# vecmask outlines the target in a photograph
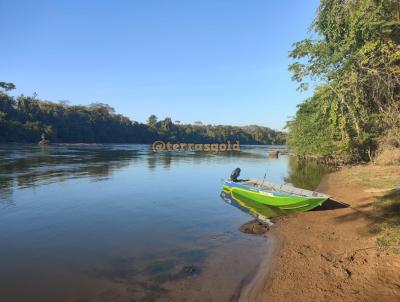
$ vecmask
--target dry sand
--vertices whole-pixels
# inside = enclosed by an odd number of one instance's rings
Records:
[[[350,205],[346,207],[339,203],[329,201],[317,210],[293,215],[282,218],[271,228],[269,236],[274,238],[275,249],[273,256],[269,255],[261,266],[259,273],[256,277],[242,292],[239,301],[271,301],[275,302],[306,301],[400,301],[400,254],[382,251],[377,248],[374,226],[381,218],[372,205],[373,199],[380,192],[366,192],[360,187],[347,181],[342,171],[326,175],[318,190],[332,196],[332,199]]]

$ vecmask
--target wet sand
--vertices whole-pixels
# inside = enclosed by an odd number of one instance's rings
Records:
[[[237,301],[243,289],[254,277],[258,269],[259,263],[263,261],[265,255],[270,249],[270,243],[269,239],[259,237],[253,238],[257,235],[247,235],[247,240],[240,243],[234,242],[225,244],[219,248],[214,249],[207,257],[204,264],[200,267],[199,273],[187,274],[186,278],[175,280],[172,279],[162,285],[166,291],[165,295],[153,300],[160,301],[186,301],[190,302],[213,301]]]
[[[376,232],[373,228],[381,218],[372,204],[375,197],[382,193],[372,192],[348,182],[344,176],[341,170],[324,177],[318,190],[332,196],[333,201],[327,201],[320,209],[283,217],[272,227],[268,236],[274,239],[274,251],[269,253],[265,258],[255,279],[242,291],[239,301],[400,301],[400,255],[392,252],[379,250],[376,244]]]

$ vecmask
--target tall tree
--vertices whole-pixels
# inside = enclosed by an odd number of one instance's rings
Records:
[[[400,6],[397,0],[356,0],[352,1],[332,0],[321,0],[315,21],[312,26],[317,38],[308,38],[296,43],[290,55],[295,61],[289,68],[293,74],[293,80],[298,81],[300,90],[307,89],[309,80],[315,80],[317,85],[312,97],[300,105],[295,118],[288,123],[289,134],[287,142],[299,153],[305,155],[328,156],[347,161],[369,160],[389,132],[399,128],[400,113],[400,49],[399,44],[400,30]]]
[[[157,123],[158,120],[157,116],[153,114],[154,115],[150,115],[147,121],[147,124],[151,127],[155,127]]]

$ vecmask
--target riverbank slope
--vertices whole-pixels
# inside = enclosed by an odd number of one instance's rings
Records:
[[[275,224],[270,233],[279,240],[278,247],[272,259],[272,266],[269,273],[260,284],[260,280],[254,283],[259,288],[251,290],[245,300],[251,301],[397,301],[400,297],[400,257],[399,248],[400,202],[400,194],[392,189],[395,183],[400,183],[400,167],[359,166],[346,168],[325,176],[318,190],[329,194],[335,202],[328,202],[317,210],[284,217]]]

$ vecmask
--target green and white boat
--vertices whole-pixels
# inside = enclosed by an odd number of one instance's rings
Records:
[[[285,212],[300,212],[307,211],[322,205],[330,196],[315,191],[311,191],[294,187],[289,185],[281,185],[262,180],[251,179],[245,180],[237,180],[237,176],[232,177],[236,173],[232,173],[231,177],[232,178],[223,182],[223,191],[238,200],[249,201],[277,208]]]

